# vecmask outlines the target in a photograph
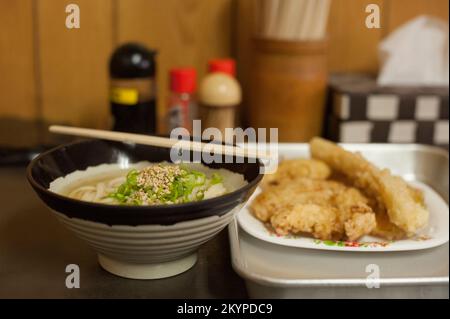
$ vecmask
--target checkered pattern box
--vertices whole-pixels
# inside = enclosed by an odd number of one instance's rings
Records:
[[[331,78],[330,102],[328,114],[326,134],[328,138],[339,142],[352,143],[409,143],[430,144],[444,147],[448,149],[449,141],[449,111],[448,88],[426,87],[377,87],[375,79],[365,76],[336,75]]]

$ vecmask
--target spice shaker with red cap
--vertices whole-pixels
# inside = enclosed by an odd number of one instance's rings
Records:
[[[178,68],[170,70],[170,94],[168,106],[168,130],[169,132],[175,128],[181,127],[186,128],[190,133],[192,130],[192,120],[195,118],[197,110],[194,95],[196,88],[196,70],[193,68]]]
[[[208,62],[209,74],[203,80],[200,86],[199,93],[199,114],[202,121],[202,128],[214,127],[219,129],[225,138],[225,128],[235,128],[235,115],[236,107],[241,103],[241,88],[238,82],[235,78],[235,61],[231,59],[215,59]]]

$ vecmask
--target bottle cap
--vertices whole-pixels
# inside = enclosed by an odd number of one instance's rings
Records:
[[[193,68],[179,68],[170,70],[170,87],[171,91],[178,93],[193,93],[196,89],[196,70]]]
[[[220,72],[225,73],[233,77],[235,77],[235,61],[232,59],[214,59],[209,61],[208,65],[208,69],[210,73],[216,72]]]
[[[158,52],[151,50],[140,44],[134,43],[127,43],[118,47],[113,53],[110,59],[109,66],[110,76],[113,78],[141,78],[154,77],[155,73],[156,65],[155,57]]]

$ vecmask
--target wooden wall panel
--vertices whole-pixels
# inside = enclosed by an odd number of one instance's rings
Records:
[[[112,22],[112,0],[76,0],[80,8],[80,29],[67,29],[65,25],[66,15],[65,6],[71,2],[63,0],[39,0],[37,12],[39,39],[39,58],[42,87],[42,112],[45,119],[52,122],[67,122],[71,124],[95,127],[107,127],[109,114],[108,99],[108,76],[107,67],[108,59],[113,47]]]
[[[163,118],[168,91],[168,71],[171,67],[191,65],[199,69],[199,79],[205,74],[207,60],[214,57],[235,56],[238,60],[238,73],[244,89],[248,88],[248,67],[251,56],[251,36],[254,25],[255,0],[77,0],[81,10],[81,30],[70,30],[65,27],[65,6],[71,1],[61,0],[22,0],[18,1],[0,0],[0,116],[14,116],[24,118],[44,117],[48,121],[96,127],[107,127],[109,115],[107,65],[109,56],[116,44],[128,41],[138,41],[158,50],[159,119]],[[329,26],[330,44],[329,66],[331,71],[351,71],[376,72],[378,68],[377,45],[384,36],[406,21],[420,14],[432,14],[448,21],[448,0],[333,0]],[[365,6],[369,3],[380,4],[382,17],[382,29],[365,29]]]
[[[32,0],[11,1],[7,0],[0,0],[0,116],[13,116],[21,118],[34,118],[39,114],[36,105],[36,92],[34,66],[33,25],[33,7]]]
[[[419,15],[431,15],[448,21],[449,15],[449,0],[386,0],[388,8],[387,16],[388,26],[388,32],[395,30],[398,26]]]
[[[158,68],[157,72],[158,96],[158,116],[162,124],[166,106],[168,91],[168,72],[170,68],[182,66],[194,66],[198,71],[199,80],[205,75],[207,62],[210,58],[231,56],[232,51],[231,42],[232,0],[168,0],[164,1],[156,0],[118,0],[118,42],[138,41],[151,48],[157,49],[159,53],[157,58]]]
[[[380,8],[382,18],[385,13],[384,0],[332,0],[328,27],[329,41],[329,69],[333,72],[367,72],[376,73],[378,69],[378,61],[377,46],[383,35],[384,29],[386,28],[384,18],[381,19],[381,29],[368,29],[365,24],[365,20],[368,14],[365,11],[366,6],[372,3],[377,4]]]
[[[252,52],[252,46],[251,37],[256,33],[257,15],[255,8],[257,4],[258,0],[237,0],[236,24],[235,22],[236,28],[234,29],[235,53],[238,65],[237,74],[243,90],[243,97],[242,106],[246,105],[248,98],[248,91],[250,87],[249,82],[249,69],[251,64]],[[238,117],[244,117],[243,110],[238,110]]]

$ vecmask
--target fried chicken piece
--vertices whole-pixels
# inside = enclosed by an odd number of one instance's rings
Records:
[[[337,193],[337,194],[333,199],[332,205],[338,209],[338,222],[336,225],[336,231],[341,234],[345,234],[348,240],[354,241],[361,237],[370,233],[375,228],[376,224],[375,215],[372,209],[368,204],[369,200],[357,189],[352,187],[348,187]],[[358,218],[354,217],[356,215],[360,216]]]
[[[290,233],[298,234],[301,233],[310,233],[313,237],[325,240],[328,239],[332,239],[335,224],[337,217],[336,209],[332,207],[326,207],[314,204],[295,204],[284,208],[280,213],[271,217],[271,224],[277,234],[282,235],[286,235]]]
[[[278,213],[280,208],[289,204],[293,204],[328,203],[337,192],[345,188],[343,184],[331,181],[324,181],[305,179],[303,178],[294,180],[288,183],[285,180],[279,184],[272,184],[267,186],[252,202],[251,209],[254,215],[260,220],[264,222],[268,222],[273,215]]]
[[[379,202],[378,206],[385,208],[390,222],[406,233],[407,236],[413,236],[416,232],[428,223],[429,213],[420,201],[420,197],[408,185],[401,177],[394,176],[387,170],[381,170],[376,167],[365,159],[359,154],[352,153],[345,150],[333,143],[320,138],[314,138],[310,143],[311,154],[316,159],[322,160],[333,169],[347,176],[356,187],[362,190],[370,197]]]
[[[333,199],[333,204],[341,211],[341,215],[340,213],[342,219],[348,219],[351,214],[351,208],[355,206],[367,205],[369,201],[358,189],[351,187],[346,187],[341,190],[337,192]]]
[[[284,197],[280,197],[276,190],[272,189],[271,191],[264,191],[255,198],[252,203],[250,207],[254,216],[263,222],[267,222],[275,212],[277,212],[279,208],[285,205],[287,203],[282,199],[286,199]]]
[[[275,173],[266,175],[263,180],[261,184],[263,188],[267,185],[274,185],[293,180],[301,178],[315,179],[320,180],[324,180],[328,178],[331,173],[331,169],[323,162],[318,160],[308,159],[289,159],[281,161]]]
[[[360,205],[351,207],[352,213],[351,217],[344,222],[344,227],[347,238],[351,241],[356,241],[361,237],[365,235],[369,234],[375,229],[376,225],[376,219],[375,215],[370,207],[366,205]]]
[[[257,196],[250,207],[252,212],[260,221],[269,222],[278,234],[297,233],[311,233],[314,237],[322,239],[347,239],[355,240],[373,231],[375,218],[373,211],[367,204],[368,199],[356,189],[334,181],[314,180],[303,178],[275,185],[270,185]],[[358,218],[352,216],[359,213]]]

